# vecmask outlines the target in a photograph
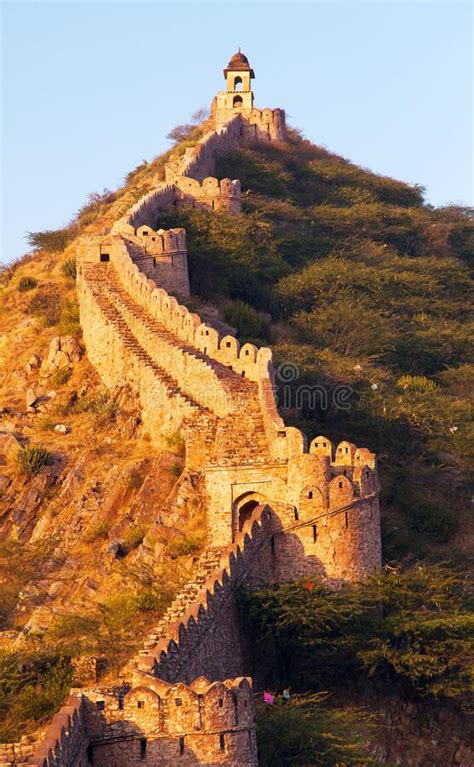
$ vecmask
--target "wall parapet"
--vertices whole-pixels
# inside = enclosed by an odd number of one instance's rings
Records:
[[[177,621],[169,623],[166,628],[166,637],[159,641],[152,650],[135,657],[132,666],[140,672],[148,673],[171,682],[189,679],[202,674],[215,678],[220,678],[220,664],[233,668],[240,663],[239,648],[232,647],[233,658],[225,656],[216,658],[201,650],[222,614],[234,600],[234,588],[237,582],[242,583],[263,582],[271,578],[270,534],[273,515],[267,506],[257,507],[243,529],[237,536],[234,542],[222,550],[219,569],[205,582],[195,601]]]

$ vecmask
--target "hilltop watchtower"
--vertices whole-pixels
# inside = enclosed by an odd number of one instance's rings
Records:
[[[241,52],[239,47],[239,51],[232,56],[227,66],[223,71],[227,86],[226,91],[222,91],[217,94],[215,100],[215,112],[217,122],[225,122],[230,119],[237,113],[245,111],[251,111],[253,107],[253,92],[251,88],[251,81],[255,76],[253,71],[245,54]]]
[[[212,104],[211,112],[215,120],[215,126],[217,130],[237,116],[241,116],[241,135],[244,140],[252,141],[256,139],[265,140],[285,140],[285,122],[283,110],[278,109],[274,110],[269,109],[259,110],[254,107],[254,95],[252,89],[252,81],[256,76],[245,54],[240,49],[231,58],[227,66],[223,71],[226,82],[226,90],[217,93]]]

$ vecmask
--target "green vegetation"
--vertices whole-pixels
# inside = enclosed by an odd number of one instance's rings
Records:
[[[98,393],[86,394],[79,398],[69,410],[74,413],[89,413],[93,414],[97,424],[102,426],[115,422],[117,411],[117,405],[111,396],[108,392]]]
[[[406,570],[384,572],[371,578],[365,583],[335,591],[314,582],[284,584],[241,594],[242,621],[252,640],[255,667],[260,676],[272,680],[274,685],[290,685],[295,691],[302,692],[339,687],[343,679],[350,680],[350,686],[373,684],[378,690],[393,691],[414,698],[448,700],[465,710],[471,710],[473,701],[472,633],[474,628],[472,585],[457,572],[442,565],[415,566]]]
[[[17,463],[19,468],[28,479],[30,479],[39,473],[43,468],[52,464],[53,460],[53,456],[49,451],[42,447],[34,447],[28,446],[19,450],[17,456]]]
[[[340,710],[328,708],[324,703],[327,696],[325,693],[292,696],[286,702],[279,698],[272,706],[259,701],[256,714],[259,763],[262,767],[273,765],[288,767],[299,765],[326,767],[330,765],[349,766],[375,764],[367,750],[367,740],[373,728],[371,720],[366,713],[359,709],[348,709]]]
[[[268,341],[269,329],[269,323],[251,306],[242,300],[234,299],[224,304],[222,308],[222,313],[225,320],[237,329],[239,336],[242,340],[253,342],[262,345]]]
[[[144,632],[162,615],[172,600],[173,592],[169,587],[155,581],[152,587],[142,587],[135,591],[128,590],[97,603],[90,603],[82,609],[60,616],[46,636],[48,645],[55,648],[67,657],[71,657],[87,654],[92,654],[103,658],[114,672],[118,674],[122,664],[139,645]]]
[[[50,382],[53,387],[58,387],[63,385],[68,382],[72,374],[72,368],[65,366],[58,369],[51,378]]]
[[[139,546],[143,541],[146,531],[144,527],[140,525],[133,524],[127,529],[120,548],[122,555],[126,555]]]
[[[192,555],[202,550],[203,546],[203,540],[197,536],[189,535],[181,539],[169,542],[166,547],[167,554],[173,559],[175,559],[181,556],[187,556]]]
[[[37,317],[45,327],[50,327],[58,324],[61,317],[61,306],[62,302],[60,294],[54,288],[45,288],[39,290],[30,300],[26,309],[26,313]]]
[[[37,287],[38,283],[37,279],[33,277],[29,276],[24,276],[19,280],[18,287],[19,292],[26,292],[31,290]]]
[[[60,708],[69,692],[73,675],[69,659],[41,649],[33,651],[0,652],[0,744],[20,739],[26,732],[51,719],[52,715]]]
[[[422,189],[365,171],[290,132],[288,146],[261,144],[220,157],[216,174],[242,180],[244,215],[234,216],[191,208],[171,211],[159,221],[162,226],[185,226],[187,233],[192,293],[220,304],[225,318],[237,327],[241,338],[266,342],[267,329],[252,326],[261,311],[272,313],[272,342],[276,365],[290,361],[300,372],[292,384],[276,381],[288,387],[295,406],[287,419],[310,435],[324,433],[335,442],[346,437],[379,453],[382,483],[384,551],[387,558],[399,558],[409,552],[418,557],[445,557],[461,516],[468,513],[468,480],[474,435],[469,407],[474,377],[473,326],[468,314],[473,285],[469,270],[474,228],[470,212],[455,208],[434,209],[423,203]],[[313,407],[304,401],[298,413],[296,392],[299,385],[326,388],[330,395],[341,385],[349,388],[349,407],[339,407],[336,396]]]
[[[92,543],[98,540],[107,540],[112,525],[112,521],[102,521],[97,524],[93,527],[85,534],[83,538],[84,542],[88,543]]]
[[[75,257],[69,257],[62,263],[61,270],[64,276],[70,279],[75,280],[77,276],[76,261]]]

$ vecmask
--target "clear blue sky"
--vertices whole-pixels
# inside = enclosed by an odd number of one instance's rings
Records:
[[[472,8],[468,3],[446,2],[252,2],[175,2],[32,2],[2,2],[3,59],[2,164],[2,260],[9,261],[27,250],[24,232],[64,226],[91,192],[115,188],[131,168],[169,147],[164,135],[176,124],[187,120],[198,107],[209,104],[215,92],[223,87],[222,69],[239,45],[248,56],[257,76],[254,85],[257,107],[285,107],[291,123],[303,129],[309,139],[377,172],[426,186],[428,201],[436,205],[451,203],[472,204]]]

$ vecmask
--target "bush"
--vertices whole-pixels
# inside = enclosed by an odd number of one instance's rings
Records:
[[[48,721],[63,703],[69,691],[73,676],[70,661],[64,658],[41,652],[30,654],[23,652],[1,652],[0,657],[0,743],[14,741]]]
[[[31,290],[37,287],[38,283],[37,279],[33,277],[29,276],[29,277],[25,276],[20,279],[18,286],[18,290],[21,292],[26,292]]]
[[[180,476],[182,472],[182,466],[178,463],[174,463],[170,468],[169,470],[172,475],[176,477]]]
[[[76,261],[75,257],[70,257],[64,261],[61,267],[62,274],[66,277],[70,279],[75,280],[77,276]]]
[[[68,382],[72,374],[72,368],[65,366],[58,369],[51,378],[50,381],[53,387],[58,387]]]
[[[57,332],[61,335],[67,335],[78,336],[82,335],[82,329],[79,320],[79,305],[77,299],[72,300],[67,300],[61,310]]]
[[[134,489],[138,489],[142,486],[144,479],[143,475],[139,469],[134,468],[130,471],[129,478],[129,486]]]
[[[233,300],[226,303],[222,309],[223,316],[228,323],[236,328],[240,337],[244,339],[259,339],[263,340],[267,339],[269,329],[268,322],[251,306],[245,302],[240,300]]]
[[[53,460],[53,456],[47,449],[40,447],[26,447],[19,450],[17,456],[17,463],[21,471],[30,479],[39,473],[43,468],[52,464]]]
[[[196,536],[188,536],[176,541],[172,541],[167,544],[166,550],[170,557],[174,559],[183,556],[188,556],[196,553],[202,549],[203,545],[202,539]]]
[[[367,749],[367,742],[373,729],[372,723],[368,715],[360,709],[330,709],[324,703],[327,693],[318,693],[303,695],[292,695],[287,702],[278,697],[273,706],[259,701],[256,709],[257,737],[259,764],[263,767],[274,765],[281,767],[293,767],[299,766],[326,767],[330,765],[360,765],[364,767],[375,763]]]
[[[411,529],[417,532],[425,534],[436,543],[445,543],[449,542],[457,530],[458,526],[458,517],[452,509],[433,504],[423,503],[417,502],[410,510],[408,516],[408,523]]]
[[[46,327],[54,326],[59,322],[61,315],[61,298],[56,291],[49,289],[37,292],[31,299],[25,312],[40,319]]]
[[[132,524],[126,532],[122,542],[121,549],[122,553],[125,555],[129,553],[140,545],[143,541],[146,531],[144,527],[140,525]]]
[[[56,252],[62,252],[78,233],[74,226],[70,226],[63,229],[57,230],[48,230],[34,233],[28,232],[27,237],[29,244],[36,250],[40,250],[53,253]]]
[[[110,521],[102,521],[85,534],[83,539],[85,543],[92,543],[100,539],[107,540],[112,524]]]
[[[90,413],[94,415],[99,425],[104,425],[115,421],[117,412],[117,405],[108,393],[95,393],[93,394],[87,394],[77,400],[75,404],[72,406],[71,411],[77,413]]]

